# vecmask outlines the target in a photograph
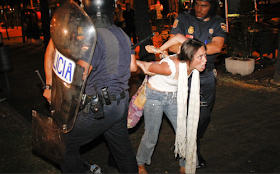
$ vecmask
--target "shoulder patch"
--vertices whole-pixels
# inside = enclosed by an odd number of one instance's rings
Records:
[[[177,19],[176,18],[173,24],[173,28],[176,28],[178,24],[179,20]]]
[[[220,23],[221,27],[224,32],[227,32],[227,28],[225,23]]]

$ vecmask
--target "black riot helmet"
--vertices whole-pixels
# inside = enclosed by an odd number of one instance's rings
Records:
[[[210,10],[209,10],[207,15],[202,19],[204,19],[208,17],[212,17],[216,15],[218,8],[219,4],[219,0],[194,0],[197,1],[202,1],[209,2],[211,6]],[[192,12],[194,13],[192,13],[195,17],[195,13],[193,10]]]
[[[103,27],[103,23],[104,24],[107,26],[105,26],[106,28],[109,23],[110,27],[113,23],[113,20],[115,8],[115,0],[82,0],[84,8],[84,10],[91,18],[95,24],[96,27]],[[101,24],[102,26],[100,26]]]

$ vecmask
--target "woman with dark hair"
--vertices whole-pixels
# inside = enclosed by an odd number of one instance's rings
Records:
[[[161,125],[163,112],[166,114],[176,132],[175,153],[182,157],[180,161],[180,166],[186,167],[186,171],[194,173],[196,166],[196,135],[199,116],[200,98],[199,92],[200,88],[199,77],[199,72],[201,72],[205,69],[205,65],[207,61],[206,56],[206,48],[204,43],[194,39],[187,39],[184,35],[178,34],[169,40],[159,48],[155,48],[154,46],[146,46],[147,52],[157,54],[164,53],[167,48],[176,44],[181,43],[180,53],[163,58],[159,63],[154,63],[137,61],[138,66],[147,71],[156,74],[150,78],[147,84],[146,93],[147,100],[144,107],[144,113],[145,131],[140,143],[137,154],[137,158],[139,173],[146,173],[145,164],[150,165],[153,152],[158,139],[159,130]],[[188,78],[191,77],[191,86],[189,91]],[[187,163],[184,162],[183,158],[187,159]]]

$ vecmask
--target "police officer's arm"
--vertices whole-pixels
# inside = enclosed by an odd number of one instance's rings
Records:
[[[172,47],[176,47],[177,51],[175,53],[179,52],[179,48],[181,44],[187,40],[189,39],[183,35],[179,33],[175,35],[174,35],[158,49],[163,50],[164,50],[168,49]]]
[[[46,85],[48,85],[52,86],[52,69],[53,59],[53,55],[55,51],[55,49],[54,45],[52,41],[52,39],[51,38],[46,49],[46,51],[44,57],[44,65],[46,80]],[[50,105],[51,103],[51,89],[47,88],[44,91],[43,95],[47,100],[49,103]]]
[[[178,43],[174,45],[170,47],[169,46],[169,51],[175,53],[177,53],[179,50],[181,44],[179,43]],[[169,40],[173,38],[175,35],[174,34],[170,34],[170,39]]]
[[[212,42],[211,42],[207,44],[206,43],[207,51],[207,55],[211,55],[213,54],[220,53],[223,47],[224,41],[225,41],[224,37],[217,36],[212,38]],[[169,51],[176,53],[179,51],[180,45],[181,44],[177,44],[172,46],[169,48]],[[170,40],[179,34],[176,35],[172,34],[171,33],[169,41]]]
[[[157,49],[155,51],[155,47],[154,46],[150,46],[150,45],[145,46],[145,48],[147,51],[147,52],[151,53],[155,53],[159,54],[160,53],[164,53],[164,51],[174,46],[178,47],[176,52],[174,53],[178,53],[179,52],[179,48],[181,44],[187,40],[188,38],[181,34],[176,34],[175,36],[174,34],[172,38],[171,38],[161,46]]]
[[[206,43],[207,51],[207,55],[211,55],[213,54],[220,53],[223,47],[225,39],[223,37],[217,36],[218,37],[214,37],[212,38],[212,42],[211,42],[207,44]]]

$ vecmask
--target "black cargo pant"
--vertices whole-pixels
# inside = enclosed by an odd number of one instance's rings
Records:
[[[113,156],[115,160],[120,173],[138,173],[138,168],[134,151],[133,150],[129,136],[127,128],[127,123],[128,105],[129,95],[126,90],[126,94],[125,98],[121,99],[117,96],[117,101],[112,101],[112,105],[104,105],[103,109],[105,117],[104,119],[96,120],[92,112],[84,113],[83,110],[78,113],[77,119],[74,128],[70,132],[66,134],[66,140],[65,159],[64,166],[61,166],[63,173],[81,173],[85,172],[85,168],[83,166],[83,161],[80,157],[79,149],[83,145],[91,141],[96,138],[103,133],[108,143],[109,147]],[[102,168],[102,164],[98,164]]]

